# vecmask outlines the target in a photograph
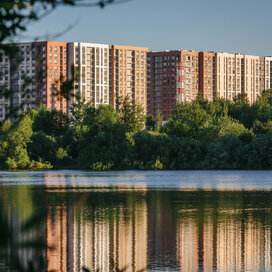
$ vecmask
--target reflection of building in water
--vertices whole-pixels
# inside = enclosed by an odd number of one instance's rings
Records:
[[[122,207],[121,206],[118,220],[115,221],[113,235],[113,260],[116,266],[121,270],[126,268],[128,272],[129,271],[139,271],[145,269],[147,266],[147,210],[145,201],[137,204],[129,209]]]
[[[271,267],[270,260],[271,246],[271,242],[270,229],[264,227],[262,223],[258,221],[254,221],[250,215],[245,226],[244,237],[244,250],[245,254],[244,261],[245,270],[253,269],[257,267],[261,267],[264,271],[268,271]]]
[[[197,221],[191,216],[187,214],[187,216],[185,217],[180,219],[179,226],[177,230],[177,256],[179,265],[181,269],[181,271],[198,271],[198,232]]]
[[[149,202],[148,211],[148,257],[149,263],[148,263],[150,270],[154,265],[158,268],[172,267],[177,268],[174,264],[176,259],[176,231],[175,218],[173,212],[169,208],[167,204],[161,202],[156,199],[151,200],[152,203]]]
[[[61,185],[53,185],[52,182],[57,180],[65,181],[65,175],[61,174],[56,174],[48,173],[44,175],[44,180],[48,193],[51,189],[55,192],[53,194],[48,196],[47,216],[46,225],[46,242],[49,247],[46,254],[47,260],[47,271],[56,271],[61,272],[72,271],[74,270],[68,270],[70,260],[69,256],[69,247],[68,240],[69,234],[73,228],[73,222],[71,222],[71,215],[72,211],[71,207],[67,206],[67,202],[63,197],[61,193],[60,197],[56,197],[58,193],[65,192],[66,187],[65,184]]]
[[[47,253],[48,271],[55,271],[64,272],[68,271],[67,268],[67,235],[69,223],[67,219],[67,207],[63,205],[57,206],[49,206],[47,210],[47,245],[51,247],[47,249]]]
[[[93,211],[89,211],[87,207],[82,210],[75,210],[74,223],[74,237],[73,242],[74,254],[74,271],[81,271],[82,267],[86,267],[94,271],[109,271],[110,265],[109,252],[110,242],[109,231],[110,225],[109,227],[108,212],[104,209],[98,209],[91,215],[92,219],[88,218],[88,213],[92,213]]]
[[[267,271],[271,268],[270,259],[270,252],[271,242],[270,229],[264,228],[264,225],[260,222],[253,220],[252,215],[249,213],[244,221],[238,218],[229,214],[222,217],[217,229],[217,266],[219,270],[229,270],[235,267],[244,267],[245,271],[250,270],[263,269]],[[225,212],[231,213],[231,211],[227,211]]]
[[[232,271],[236,268],[240,268],[246,271],[254,271],[258,270],[267,271],[271,268],[271,226],[265,227],[264,223],[253,219],[252,213],[248,213],[242,217],[242,210],[220,210],[214,219],[212,215],[196,215],[194,211],[192,214],[185,213],[179,218],[177,226],[177,260],[180,267],[180,271],[212,271],[216,270],[221,271]]]
[[[101,207],[99,206],[88,205],[88,198],[95,197],[94,193],[86,194],[86,201],[83,206],[77,205],[74,207],[66,203],[71,203],[70,198],[65,200],[61,197],[63,192],[67,192],[67,187],[58,185],[54,186],[55,181],[65,181],[65,177],[56,173],[52,174],[49,173],[45,175],[45,183],[53,205],[48,208],[47,223],[47,244],[54,247],[47,250],[48,270],[65,271],[81,271],[83,266],[93,271],[111,272],[113,268],[113,263],[120,268],[127,266],[129,271],[137,271],[145,268],[147,264],[146,251],[147,253],[147,219],[146,202],[136,202],[131,205],[127,205],[120,202],[118,193],[117,203],[110,203]],[[116,208],[111,208],[112,204]]]
[[[116,208],[106,207],[84,207],[81,211],[79,210],[74,212],[74,238],[73,242],[74,248],[74,267],[75,271],[79,271],[83,266],[93,271],[112,271],[114,266],[120,269],[127,268],[127,271],[138,271],[146,268],[147,264],[147,214],[146,203],[141,202],[129,207],[121,205]]]
[[[224,271],[228,271],[228,269],[233,269],[233,267],[241,267],[242,263],[242,231],[241,221],[236,219],[235,214],[231,215],[231,211],[221,211],[221,215],[219,218],[217,228],[217,245],[216,243],[217,251],[216,249],[217,257],[217,265],[216,263],[218,269]]]
[[[214,237],[212,220],[211,216],[207,216],[203,219],[201,216],[197,217],[196,210],[192,211],[188,211],[184,210],[178,222],[177,235],[177,253],[178,263],[181,271],[213,271],[213,260],[214,254],[213,243]],[[201,221],[202,218],[204,221]]]
[[[212,216],[206,216],[204,222],[206,223],[204,224],[203,225],[203,269],[204,272],[213,271],[214,250],[213,246],[214,240],[215,236],[214,238],[213,223]]]

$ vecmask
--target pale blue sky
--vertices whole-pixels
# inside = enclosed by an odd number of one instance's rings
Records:
[[[134,0],[124,4],[108,6],[104,9],[96,8],[58,7],[52,14],[41,21],[32,24],[28,29],[27,35],[35,36],[43,34],[55,33],[63,30],[69,25],[75,26],[60,37],[53,40],[64,41],[77,41],[99,43],[142,46],[147,47],[151,50],[178,49],[184,49],[200,51],[221,51],[233,53],[238,52],[255,55],[272,55],[272,20],[271,16],[272,6],[272,0],[146,0]],[[31,39],[23,38],[24,42]]]

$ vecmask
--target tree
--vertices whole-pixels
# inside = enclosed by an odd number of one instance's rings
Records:
[[[32,159],[50,162],[53,164],[56,160],[56,153],[58,149],[58,146],[55,138],[47,135],[42,131],[41,130],[33,134],[31,138],[31,143],[29,143],[28,147],[28,151]]]
[[[263,123],[258,120],[256,120],[253,125],[253,130],[256,135],[261,134],[265,134],[269,132],[272,132],[272,122],[271,120]]]
[[[76,100],[72,105],[70,111],[71,111],[71,115],[70,118],[71,124],[75,126],[80,124],[80,122],[81,124],[85,115],[85,113],[88,107],[92,106],[91,105],[90,103],[86,103],[86,101],[85,97],[76,96]]]
[[[249,100],[247,94],[248,93],[240,93],[234,97],[233,100],[235,104],[249,104]]]
[[[231,135],[227,135],[214,140],[206,145],[206,152],[205,150],[206,155],[203,160],[201,168],[205,169],[240,169],[244,166],[241,163],[242,154],[241,149],[243,149],[243,144],[238,137]]]
[[[81,135],[78,146],[79,150],[78,164],[80,168],[87,169],[97,170],[118,169],[122,168],[128,151],[128,140],[126,133],[125,126],[120,123],[120,115],[114,110],[112,106],[101,106],[97,109],[91,107],[86,110],[86,115],[83,120],[83,124],[81,130]]]
[[[261,134],[256,137],[247,147],[247,148],[243,154],[243,155],[245,159],[246,163],[245,167],[248,169],[272,169],[272,133],[270,132],[263,135]]]
[[[86,111],[82,124],[86,129],[89,134],[93,136],[97,135],[99,131],[103,130],[106,127],[110,127],[118,123],[120,123],[120,117],[119,115],[114,109],[111,105],[107,106],[101,106],[97,109],[93,107],[89,107]]]
[[[160,159],[165,169],[177,170],[178,169],[186,170],[193,169],[200,169],[203,158],[203,148],[201,142],[197,140],[188,137],[184,137],[168,136],[164,144],[160,146]]]
[[[33,126],[33,130],[34,132],[43,131],[45,134],[53,136],[57,136],[64,135],[69,126],[70,121],[68,116],[64,113],[60,111],[54,110],[56,109],[50,110],[46,110],[48,109],[41,107],[38,111],[37,115],[35,116]]]
[[[131,161],[134,168],[139,169],[150,169],[151,166],[155,163],[156,163],[156,160],[160,160],[160,147],[165,145],[167,135],[158,133],[158,132],[139,131],[133,135],[132,140],[133,140],[132,151],[129,155],[130,161]]]
[[[163,131],[170,135],[174,135],[180,137],[182,136],[194,138],[196,137],[199,130],[203,125],[203,124],[209,120],[211,120],[211,116],[202,108],[198,102],[191,103],[186,103],[178,104],[173,111],[172,115],[170,119],[163,128]]]
[[[231,117],[237,120],[241,123],[247,128],[250,129],[252,126],[257,117],[256,106],[254,105],[250,106],[246,93],[241,93],[243,94],[238,94],[234,99],[234,103],[230,103],[228,108],[230,108],[228,112]]]
[[[21,118],[10,127],[10,129],[0,136],[0,169],[36,169],[51,168],[51,164],[45,164],[35,160],[35,159],[31,160],[28,154],[27,146],[31,141],[31,137],[33,133],[32,128],[33,121],[28,114],[24,114]]]
[[[116,109],[120,116],[121,123],[125,125],[127,132],[135,132],[143,129],[144,125],[144,117],[143,110],[142,106],[137,104],[133,101],[127,96],[125,98],[119,97],[116,101]]]
[[[147,130],[151,130],[155,131],[156,129],[156,121],[153,115],[150,114],[146,116],[146,120],[145,125]]]

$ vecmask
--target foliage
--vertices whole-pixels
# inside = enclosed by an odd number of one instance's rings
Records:
[[[78,96],[77,95],[76,100],[72,105],[71,108],[70,112],[71,111],[70,121],[73,126],[75,126],[81,124],[85,115],[85,113],[87,109],[90,105],[91,104],[87,103],[85,98],[82,98]]]
[[[139,105],[132,101],[130,99],[127,95],[124,99],[121,97],[117,98],[116,105],[117,111],[119,114],[121,123],[123,123],[125,127],[127,132],[136,132],[144,128],[144,120],[143,109],[141,105]]]
[[[191,103],[185,103],[177,105],[169,121],[159,131],[159,125],[154,117],[147,115],[145,131],[143,127],[142,113],[139,109],[140,118],[135,107],[128,99],[122,100],[116,110],[111,106],[102,106],[95,108],[79,99],[74,106],[71,120],[63,113],[52,110],[41,108],[27,112],[16,123],[2,122],[0,129],[0,161],[1,169],[33,169],[42,168],[47,169],[51,167],[60,168],[77,168],[101,171],[119,169],[151,169],[155,170],[166,169],[272,169],[270,153],[272,122],[272,95],[269,91],[264,93],[253,105],[249,105],[244,98],[237,98],[235,102],[217,99],[212,103],[200,98]]]
[[[123,124],[121,124],[119,114],[114,110],[112,106],[101,106],[97,109],[91,107],[87,109],[86,114],[83,120],[83,126],[81,132],[78,149],[79,149],[78,164],[80,168],[96,170],[109,169],[113,167],[120,168],[122,164],[122,158],[125,158],[128,148],[128,141],[125,128]]]
[[[261,134],[256,137],[247,147],[244,154],[243,154],[245,162],[245,168],[250,169],[272,169],[272,133],[270,132],[268,133],[263,135]]]
[[[42,131],[47,135],[55,136],[59,135],[63,135],[65,133],[69,126],[69,117],[64,113],[60,111],[55,110],[55,109],[51,110],[51,111],[44,108],[42,108],[38,111],[37,115],[34,120],[33,127],[33,131],[35,132]]]
[[[204,125],[204,123],[211,119],[211,117],[201,106],[198,102],[193,103],[186,103],[178,104],[173,111],[172,115],[168,123],[163,127],[163,131],[170,135],[174,135],[180,137],[190,137],[195,138],[197,134],[199,129]]]
[[[156,129],[156,123],[155,119],[153,115],[150,114],[146,116],[146,118],[145,125],[147,130],[155,131]]]

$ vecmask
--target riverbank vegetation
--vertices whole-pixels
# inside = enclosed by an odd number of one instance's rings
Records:
[[[111,106],[100,106],[97,110],[80,99],[73,105],[71,117],[55,110],[50,111],[44,108],[29,111],[24,113],[17,122],[11,124],[7,121],[1,123],[0,134],[0,169],[33,169],[72,168],[94,170],[159,169],[272,169],[272,89],[263,92],[256,102],[250,106],[245,96],[238,96],[233,102],[222,99],[217,99],[213,102],[208,102],[200,97],[195,102],[178,104],[175,108],[169,121],[161,128],[160,123],[160,118],[144,117],[140,107],[132,103],[126,98],[118,102],[118,106],[116,110]]]

